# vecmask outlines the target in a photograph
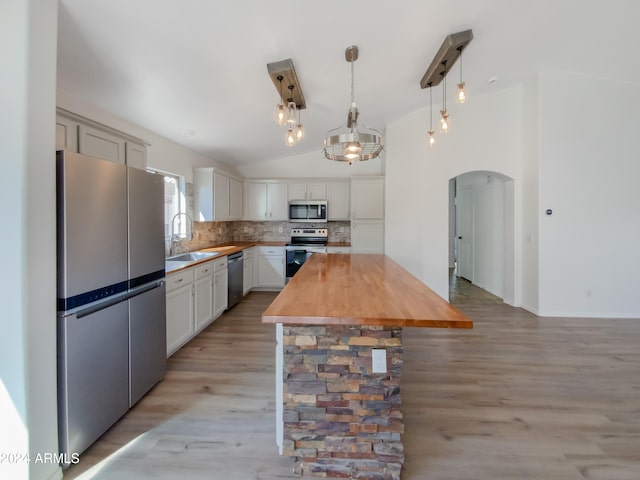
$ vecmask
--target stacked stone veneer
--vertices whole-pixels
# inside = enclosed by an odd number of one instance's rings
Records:
[[[283,330],[284,364],[283,416],[284,424],[283,454],[295,458],[295,471],[304,476],[333,477],[375,480],[399,479],[404,457],[401,435],[404,428],[401,410],[400,383],[402,360],[401,328],[365,326],[284,326]],[[372,348],[384,348],[387,352],[387,373],[372,373],[371,352]]]

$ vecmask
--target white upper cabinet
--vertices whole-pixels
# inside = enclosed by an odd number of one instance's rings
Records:
[[[56,150],[66,150],[77,153],[78,151],[78,122],[63,116],[57,114],[56,119]]]
[[[87,125],[79,124],[79,153],[89,155],[123,164],[126,164],[125,153],[125,141],[123,138],[102,130]]]
[[[240,219],[242,210],[242,186],[241,182],[209,167],[194,169],[194,193],[195,221],[220,221]]]
[[[361,178],[351,178],[351,219],[384,219],[384,177],[361,177]]]
[[[238,220],[242,219],[243,211],[243,199],[242,182],[234,178],[230,178],[230,189],[229,220]]]
[[[147,166],[146,153],[146,148],[144,145],[129,141],[126,141],[125,148],[125,157],[127,166],[145,170]]]
[[[228,220],[230,215],[230,178],[214,171],[213,176],[213,220]]]
[[[280,221],[288,219],[288,193],[287,183],[263,181],[248,181],[244,183],[244,193],[245,219],[250,220],[278,220]]]
[[[288,187],[288,200],[327,200],[327,182],[313,182],[297,181],[295,182],[289,182]]]
[[[348,181],[335,181],[326,183],[327,199],[328,220],[350,220],[350,187]]]
[[[143,141],[119,131],[104,127],[88,119],[59,108],[56,118],[56,150],[62,149],[108,160],[145,170],[147,165],[146,146]]]

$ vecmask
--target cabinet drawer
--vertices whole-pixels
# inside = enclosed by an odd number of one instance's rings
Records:
[[[169,292],[188,285],[193,282],[194,276],[194,268],[190,268],[179,272],[171,274],[166,277],[166,291]]]
[[[214,261],[210,261],[198,265],[194,268],[195,272],[195,279],[197,280],[204,277],[212,275],[214,271]]]
[[[258,245],[257,250],[258,255],[284,255],[284,247],[278,246],[259,246]]]
[[[227,268],[227,257],[225,256],[223,257],[213,261],[214,265],[214,272],[218,272],[219,271]]]
[[[243,249],[243,259],[245,262],[246,264],[246,261],[252,259],[253,255],[253,248]]]

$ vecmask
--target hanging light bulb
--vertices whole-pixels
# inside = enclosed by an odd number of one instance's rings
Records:
[[[462,51],[463,47],[458,47],[458,51],[460,52],[460,81],[457,85],[457,92],[456,99],[459,104],[465,103],[467,96],[465,86],[465,82],[462,81]]]
[[[444,69],[441,73],[443,76],[443,107],[440,111],[441,118],[440,121],[440,131],[443,133],[447,133],[449,126],[449,115],[446,108],[446,72],[447,74],[446,65],[446,59],[443,63]]]
[[[275,120],[278,125],[285,125],[286,121],[286,110],[283,102],[282,91],[282,84],[283,76],[279,75],[277,78],[280,83],[280,102],[277,106]]]
[[[297,141],[301,141],[304,137],[304,131],[303,126],[300,119],[300,109],[298,109],[298,121],[295,133]]]
[[[296,141],[296,136],[291,126],[290,125],[286,134],[285,139],[287,146],[291,146],[295,145]]]
[[[433,126],[432,103],[432,83],[428,83],[429,89],[429,116],[430,120],[429,125],[428,136],[429,146],[433,146],[435,142]]]
[[[286,116],[286,123],[291,124],[296,124],[296,105],[293,99],[293,93],[294,85],[289,85],[288,88],[290,92],[289,97],[287,101]]]

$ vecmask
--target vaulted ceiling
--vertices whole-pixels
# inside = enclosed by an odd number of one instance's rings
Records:
[[[270,0],[215,1],[211,0],[59,0],[58,88],[72,95],[224,163],[239,165],[309,152],[321,152],[325,132],[345,122],[350,100],[350,67],[343,56],[346,46],[359,45],[359,58],[355,64],[355,94],[362,123],[381,130],[392,121],[428,104],[428,94],[418,83],[447,34],[471,28],[475,38],[463,53],[464,79],[471,97],[510,87],[538,71],[559,70],[615,79],[624,84],[640,85],[640,57],[636,52],[640,4],[635,0],[537,0],[334,0],[286,2]],[[267,73],[267,63],[292,58],[308,106],[301,114],[307,137],[293,148],[284,145],[285,127],[278,127],[273,120],[278,94]],[[457,63],[450,72],[447,101],[451,101],[459,72]],[[441,103],[441,88],[434,88],[434,103]]]

